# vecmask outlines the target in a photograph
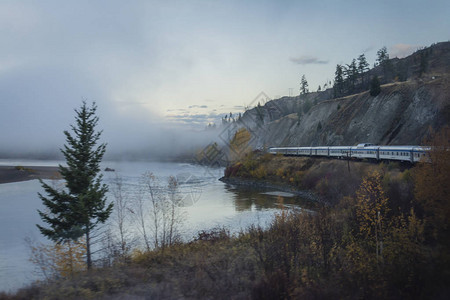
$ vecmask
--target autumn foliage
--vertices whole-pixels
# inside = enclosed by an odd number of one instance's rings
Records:
[[[64,243],[40,244],[36,244],[30,243],[31,256],[29,260],[37,266],[46,279],[61,278],[70,278],[75,274],[86,270],[85,258],[86,254],[86,246],[82,238],[80,241],[74,241],[68,240]]]

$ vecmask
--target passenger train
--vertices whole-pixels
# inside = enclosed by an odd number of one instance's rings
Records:
[[[328,147],[324,146],[314,147],[275,147],[269,148],[269,153],[274,154],[281,154],[289,156],[316,156],[338,158],[372,159],[377,161],[386,160],[406,161],[413,163],[417,162],[425,158],[431,147],[421,146],[379,146],[367,143],[363,143],[356,146],[332,146]]]

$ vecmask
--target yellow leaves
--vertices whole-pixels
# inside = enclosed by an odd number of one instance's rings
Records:
[[[278,168],[275,173],[276,176],[281,178],[284,177],[285,172],[284,168]]]
[[[73,273],[85,270],[85,265],[84,258],[86,254],[86,246],[84,243],[77,241],[70,241],[60,244],[56,244],[53,248],[56,266],[59,273],[62,277],[67,277],[72,275]]]
[[[261,165],[255,170],[250,171],[251,176],[258,179],[265,179],[263,178],[267,177],[267,171],[264,166],[265,165]]]
[[[357,218],[360,226],[360,232],[364,234],[367,238],[371,236],[377,231],[377,225],[381,231],[382,231],[387,224],[384,224],[388,210],[388,199],[385,195],[384,191],[382,187],[382,182],[380,172],[374,171],[364,178],[359,188],[356,193],[357,196],[356,211]]]
[[[66,278],[71,276],[75,273],[86,270],[85,255],[86,257],[86,245],[83,240],[75,241],[69,240],[58,245],[57,243],[48,245],[43,244],[33,245],[30,246],[31,250],[31,254],[30,261],[39,267],[46,277],[49,278],[54,276]]]
[[[133,262],[140,264],[141,264],[147,260],[149,252],[145,252],[140,249],[136,248],[132,251],[131,256],[131,258]]]

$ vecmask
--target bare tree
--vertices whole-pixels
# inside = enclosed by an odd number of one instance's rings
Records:
[[[149,250],[152,248],[156,249],[160,248],[164,248],[171,245],[180,239],[179,228],[183,220],[180,208],[182,198],[178,188],[179,184],[175,177],[169,177],[167,187],[162,186],[156,176],[151,173],[145,173],[141,179],[141,191],[136,199],[134,207],[136,211],[132,212],[137,216],[138,229],[142,235],[146,249]]]
[[[114,206],[115,208],[113,218],[114,223],[113,224],[117,231],[120,256],[126,256],[129,250],[130,246],[130,236],[129,231],[126,224],[130,210],[129,195],[124,192],[124,188],[123,179],[120,175],[116,173],[112,183],[110,186],[114,199]],[[108,243],[115,243],[113,240]],[[114,229],[113,232],[117,232]]]
[[[135,210],[131,212],[138,218],[135,219],[138,224],[138,230],[142,235],[145,246],[148,252],[151,249],[150,242],[147,231],[148,231],[148,226],[147,222],[148,218],[148,213],[146,205],[146,194],[149,190],[150,195],[154,195],[153,190],[154,182],[156,177],[151,173],[146,173],[141,176],[140,183],[140,191],[135,200],[134,206]],[[153,200],[153,204],[156,205],[156,204]],[[151,196],[150,199],[154,199]],[[156,239],[158,238],[156,235]]]
[[[179,226],[182,222],[182,215],[180,210],[180,206],[182,201],[182,198],[179,191],[179,184],[176,178],[171,175],[168,180],[168,194],[170,202],[168,203],[169,215],[167,220],[168,222],[168,235],[167,244],[170,245],[179,240],[179,231],[178,233]]]

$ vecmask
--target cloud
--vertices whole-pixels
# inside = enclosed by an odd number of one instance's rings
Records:
[[[403,58],[413,53],[413,52],[419,47],[415,45],[403,44],[394,44],[390,49],[390,56],[393,57]]]
[[[167,109],[166,112],[186,112],[186,113],[190,110],[186,109]]]
[[[187,108],[191,108],[189,109],[194,108],[208,108],[208,106],[206,105],[191,105]]]
[[[292,57],[289,60],[294,63],[297,64],[303,65],[312,64],[328,64],[329,61],[327,60],[320,60],[319,58],[312,56],[306,55],[301,56],[296,58]]]
[[[220,124],[221,119],[222,115],[212,111],[209,113],[185,113],[171,114],[166,116],[166,120],[172,123],[189,127],[191,129],[200,129],[204,128],[208,124],[213,123]]]

